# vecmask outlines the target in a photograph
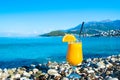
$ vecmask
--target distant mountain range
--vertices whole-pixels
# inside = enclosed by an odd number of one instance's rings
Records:
[[[120,20],[113,20],[115,21],[108,20],[105,20],[101,21],[98,22],[96,21],[89,22],[85,22],[83,29],[81,37],[82,36],[120,36]],[[79,34],[80,29],[81,25],[81,24],[78,25],[72,28],[66,30],[62,30],[52,31],[52,32],[40,35],[41,36],[61,36],[65,35],[65,33]]]

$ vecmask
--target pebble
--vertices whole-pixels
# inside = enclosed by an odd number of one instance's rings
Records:
[[[31,80],[25,77],[21,77],[20,80]]]
[[[108,80],[120,80],[120,54],[118,55],[113,55],[106,58],[96,58],[90,59],[90,58],[83,61],[80,66],[75,67],[74,71],[72,67],[73,66],[71,66],[66,62],[62,63],[52,62],[50,61],[46,64],[40,64],[36,65],[32,64],[29,66],[24,66],[16,68],[6,69],[8,68],[0,69],[0,80],[105,80],[103,79]]]
[[[90,58],[85,61],[89,62],[91,61],[91,58]]]
[[[94,70],[88,70],[87,73],[89,74],[90,73],[94,73]]]
[[[64,78],[61,80],[70,80],[66,77],[62,77]]]
[[[15,78],[20,78],[22,76],[19,74],[15,74]]]
[[[49,69],[47,73],[50,75],[58,75],[58,71],[55,69]]]
[[[28,77],[30,77],[30,74],[28,72],[24,71],[23,74],[23,76]]]
[[[108,80],[118,80],[118,78],[107,78],[109,79],[105,79]]]
[[[101,61],[97,63],[98,67],[101,68],[105,68],[105,65],[103,61]]]

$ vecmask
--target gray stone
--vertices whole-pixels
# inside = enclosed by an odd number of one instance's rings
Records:
[[[61,80],[70,80],[66,77],[62,77],[64,78]]]
[[[109,79],[105,79],[108,80],[120,80],[117,78],[107,78]]]
[[[58,75],[58,71],[55,69],[49,69],[47,73],[50,75]]]
[[[88,70],[87,73],[94,73],[94,70]]]
[[[101,68],[105,68],[105,65],[103,61],[101,61],[97,63],[98,67]]]

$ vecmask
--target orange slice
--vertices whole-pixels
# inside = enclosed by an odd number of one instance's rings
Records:
[[[75,42],[76,40],[75,36],[71,34],[67,34],[63,37],[62,42]]]

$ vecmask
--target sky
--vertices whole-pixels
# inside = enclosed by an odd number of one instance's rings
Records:
[[[120,0],[0,0],[0,35],[36,35],[46,33],[55,30],[61,30],[68,29],[74,27],[78,25],[82,22],[97,21],[99,21],[107,19],[113,20],[120,19],[120,4],[119,6]]]

